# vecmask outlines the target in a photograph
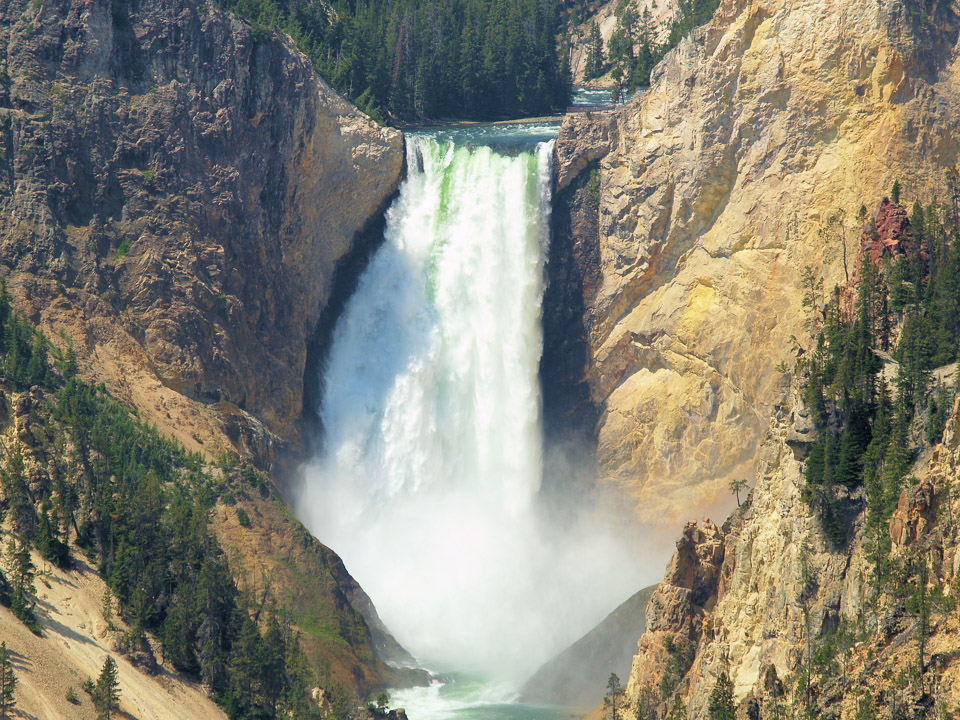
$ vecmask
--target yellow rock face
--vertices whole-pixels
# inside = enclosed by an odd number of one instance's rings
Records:
[[[712,21],[678,46],[655,71],[650,91],[617,115],[610,152],[600,163],[599,246],[601,274],[595,296],[586,299],[591,357],[585,370],[594,403],[600,407],[598,458],[604,480],[630,492],[642,521],[674,524],[716,503],[733,503],[725,487],[730,479],[751,477],[779,378],[778,363],[793,365],[797,345],[807,346],[800,277],[803,268],[810,265],[828,290],[843,279],[841,238],[820,232],[830,215],[843,210],[848,251],[853,253],[860,233],[854,218],[862,202],[871,208],[899,178],[907,202],[946,195],[944,170],[957,162],[960,110],[954,50],[943,27],[920,28],[901,4],[873,1],[724,0]]]
[[[719,530],[710,520],[686,525],[676,551],[646,609],[646,631],[640,639],[625,692],[633,710],[646,688],[656,688],[668,661],[665,638],[696,645],[694,664],[677,687],[691,717],[705,717],[718,675],[725,669],[731,680],[737,705],[751,696],[770,699],[763,680],[771,664],[781,680],[792,677],[806,660],[811,637],[814,649],[843,617],[854,628],[863,617],[868,633],[854,644],[846,657],[848,685],[875,699],[890,688],[889,678],[913,666],[917,656],[917,636],[907,622],[888,636],[887,623],[896,613],[897,601],[886,592],[876,599],[874,541],[861,514],[851,525],[849,540],[839,548],[825,536],[821,520],[803,498],[803,461],[812,439],[809,413],[802,405],[798,383],[785,380],[761,448],[755,484],[742,509],[732,512]],[[889,523],[893,563],[917,553],[927,558],[931,587],[951,587],[960,569],[960,544],[949,528],[960,514],[960,495],[951,490],[960,471],[960,402],[956,402],[941,442],[920,454],[910,473],[917,481],[905,487]],[[946,717],[955,717],[960,708],[960,668],[953,662],[928,673],[927,682],[938,689],[938,702],[945,702]],[[941,613],[931,625],[926,642],[928,656],[952,652],[957,646],[956,613]],[[861,693],[848,691],[826,701],[853,718]],[[865,491],[856,488],[845,502],[858,512],[866,512]]]

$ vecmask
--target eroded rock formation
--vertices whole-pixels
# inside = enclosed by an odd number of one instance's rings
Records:
[[[801,270],[808,265],[822,272],[827,292],[843,279],[841,236],[852,254],[860,230],[855,219],[862,202],[885,195],[898,178],[906,199],[947,195],[944,169],[957,162],[960,102],[955,70],[958,22],[953,7],[938,3],[928,21],[900,2],[814,0],[801,6],[791,0],[724,0],[712,21],[683,41],[654,71],[650,90],[616,115],[569,118],[557,144],[558,173],[568,191],[557,198],[583,216],[586,197],[595,192],[597,213],[570,225],[571,239],[554,239],[565,247],[593,246],[600,272],[584,283],[577,253],[552,266],[558,284],[571,279],[585,288],[579,324],[585,339],[575,362],[580,374],[565,387],[587,387],[586,393],[557,393],[567,412],[588,400],[598,421],[592,427],[602,479],[632,495],[641,519],[677,526],[684,516],[717,503],[732,503],[725,489],[730,479],[750,477],[757,466],[759,443],[778,392],[779,363],[793,364],[797,346],[809,343],[801,301]],[[846,214],[838,232],[830,231],[829,220],[840,209]],[[558,351],[547,325],[546,352]],[[546,299],[545,314],[565,313]],[[607,138],[606,154],[597,150],[596,139]],[[582,181],[596,167],[596,183]]]
[[[56,339],[63,333],[74,345],[83,365],[119,397],[189,447],[215,455],[233,446],[268,464],[280,445],[297,441],[308,343],[333,287],[338,264],[356,245],[358,234],[395,191],[403,166],[401,134],[378,127],[330,89],[292,44],[256,38],[249,27],[207,3],[185,0],[148,3],[13,0],[0,10],[0,150],[0,259],[17,304]]]
[[[783,388],[762,447],[756,485],[743,509],[732,512],[719,533],[713,523],[687,525],[663,581],[647,607],[647,631],[641,638],[626,693],[634,709],[648,688],[666,713],[673,698],[660,699],[659,684],[671,658],[665,639],[693,642],[697,650],[691,666],[673,685],[692,717],[705,717],[711,694],[721,670],[733,680],[738,717],[749,717],[750,709],[763,706],[763,717],[773,716],[773,706],[800,708],[809,700],[822,716],[854,714],[862,702],[883,708],[896,707],[909,714],[934,704],[949,717],[959,711],[960,668],[955,651],[959,627],[949,605],[936,606],[925,637],[925,691],[897,686],[893,678],[915,672],[918,654],[917,610],[886,582],[876,592],[872,536],[865,530],[865,492],[861,487],[843,499],[851,534],[849,542],[838,548],[825,536],[819,517],[802,498],[803,468],[788,440],[806,421],[797,391]],[[952,488],[960,469],[957,406],[940,443],[913,466],[916,484],[905,488],[889,524],[894,567],[927,567],[927,593],[956,597],[955,578],[960,561],[956,521],[960,500]],[[801,671],[815,663],[829,641],[835,670],[818,669],[812,696],[789,694]],[[845,641],[828,638],[842,622],[858,631]],[[691,578],[700,578],[701,597],[696,604],[690,600]]]

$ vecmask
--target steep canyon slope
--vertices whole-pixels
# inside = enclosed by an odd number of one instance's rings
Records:
[[[339,287],[376,237],[377,219],[399,183],[405,158],[400,132],[379,127],[331,89],[287,38],[268,37],[204,0],[173,0],[157,3],[98,0],[13,0],[0,4],[0,272],[16,306],[59,347],[75,349],[82,377],[100,383],[144,420],[210,461],[229,453],[269,470],[300,448],[305,375]],[[238,527],[236,509],[221,505],[211,521],[236,573],[244,570],[247,590],[261,595],[266,578],[280,587],[270,598],[293,615],[311,659],[349,689],[365,693],[396,679],[374,655],[373,644],[393,641],[381,635],[372,606],[333,552],[314,541],[268,489],[239,498],[253,525]]]
[[[778,390],[778,366],[810,343],[801,300],[803,267],[812,266],[827,290],[843,280],[843,237],[851,258],[859,231],[855,217],[864,199],[881,197],[897,178],[915,196],[946,196],[945,169],[955,165],[960,137],[960,87],[957,80],[957,14],[955,4],[853,0],[723,0],[712,21],[681,42],[654,71],[650,89],[619,112],[567,117],[557,143],[558,204],[545,315],[545,405],[561,428],[571,425],[594,438],[601,480],[631,494],[641,520],[675,526],[693,511],[731,502],[725,488],[731,479],[750,477],[758,461],[758,447]]]
[[[960,556],[957,520],[960,507],[955,487],[960,457],[960,420],[956,403],[940,443],[921,455],[911,471],[915,480],[902,492],[889,524],[891,564],[903,568],[876,591],[871,539],[865,521],[866,492],[860,487],[847,496],[852,532],[849,543],[837,548],[824,533],[820,518],[800,496],[804,485],[803,460],[813,435],[811,420],[788,376],[783,381],[761,449],[756,485],[747,501],[719,527],[709,520],[687,523],[665,575],[647,607],[646,626],[625,692],[632,709],[656,707],[665,714],[678,695],[692,717],[705,717],[719,674],[728,674],[740,716],[751,717],[751,706],[769,718],[803,712],[807,703],[821,717],[892,717],[955,717],[960,710],[960,668],[956,651],[960,634],[955,604]],[[688,663],[677,664],[677,647],[686,648]],[[880,709],[880,715],[857,714],[860,707]],[[917,598],[925,598],[927,618],[923,621]],[[917,670],[922,647],[924,672],[919,680]]]
[[[263,38],[210,3],[188,0],[154,3],[13,0],[4,4],[0,20],[2,147],[0,158],[0,261],[6,267],[10,289],[32,319],[54,335],[66,334],[86,367],[114,393],[191,449],[216,454],[234,446],[262,463],[275,459],[281,447],[297,442],[308,344],[333,288],[337,264],[356,246],[358,235],[397,188],[404,160],[400,133],[378,127],[328,87],[306,58],[285,41]]]

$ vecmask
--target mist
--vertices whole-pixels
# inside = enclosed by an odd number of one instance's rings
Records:
[[[397,639],[430,670],[471,672],[519,683],[547,659],[583,634],[647,581],[638,529],[618,503],[592,486],[584,459],[566,449],[544,455],[538,373],[542,342],[540,323],[544,257],[549,237],[551,143],[514,157],[413,137],[407,139],[411,170],[387,216],[384,246],[376,253],[338,321],[323,374],[320,418],[324,431],[322,451],[304,467],[295,511],[316,536],[339,553]]]

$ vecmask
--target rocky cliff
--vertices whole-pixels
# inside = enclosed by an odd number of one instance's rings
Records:
[[[602,480],[632,495],[640,519],[676,525],[692,509],[730,503],[727,481],[752,476],[759,460],[758,449],[779,389],[776,367],[809,342],[800,301],[802,269],[809,264],[822,274],[827,290],[843,279],[843,242],[851,253],[860,234],[855,216],[863,200],[881,197],[897,178],[915,196],[946,196],[944,170],[957,162],[960,98],[956,76],[957,14],[952,4],[821,0],[800,4],[790,0],[724,0],[710,23],[692,33],[654,70],[650,89],[620,112],[567,118],[557,143],[558,189],[557,233],[558,259],[551,258],[544,364],[566,368],[560,381],[545,377],[545,408],[556,416],[577,419],[595,446]]]
[[[696,662],[684,678],[687,705],[695,712],[704,710],[720,668],[727,662],[738,699],[759,688],[763,670],[773,662],[784,676],[801,664],[806,631],[817,637],[843,613],[855,616],[863,596],[863,557],[857,546],[849,553],[834,550],[799,493],[803,482],[801,462],[787,444],[788,433],[803,422],[803,411],[796,398],[783,398],[762,448],[756,487],[742,509],[733,513],[720,529],[708,520],[687,525],[658,592],[646,609],[648,633],[641,639],[627,691],[635,703],[644,686],[655,686],[662,678],[669,656],[662,644],[667,635],[698,646]]]
[[[209,2],[186,0],[158,3],[57,0],[13,0],[0,9],[0,259],[11,292],[36,323],[73,343],[84,368],[147,418],[191,448],[213,455],[234,448],[266,465],[298,438],[309,345],[333,290],[339,264],[358,253],[363,231],[397,187],[404,160],[400,133],[377,126],[329,88],[292,44],[259,36]]]
[[[957,406],[940,444],[920,456],[913,469],[914,483],[903,491],[889,525],[894,580],[876,592],[869,535],[864,528],[864,490],[856,489],[846,500],[853,537],[842,547],[835,547],[824,534],[820,519],[801,498],[804,454],[811,441],[809,420],[798,395],[785,378],[761,449],[756,484],[748,500],[719,527],[708,521],[687,524],[664,578],[647,607],[647,632],[641,637],[626,692],[632,709],[656,707],[664,715],[678,696],[691,717],[704,718],[721,671],[731,678],[739,717],[784,717],[809,705],[822,717],[854,717],[862,706],[880,714],[855,717],[926,717],[953,717],[960,709],[960,664],[957,660],[958,627],[955,609],[958,562],[958,496],[952,488],[960,468]],[[689,660],[678,673],[675,646],[690,648]],[[923,636],[923,676],[916,680],[921,632]],[[927,631],[921,630],[920,597],[927,603]]]
[[[158,3],[93,0],[15,0],[0,5],[0,272],[15,304],[61,349],[74,348],[82,376],[99,383],[149,423],[209,460],[230,452],[269,470],[300,446],[306,375],[319,354],[338,301],[377,235],[378,217],[399,184],[405,158],[400,132],[379,127],[330,89],[290,41],[257,32],[205,0],[174,0]],[[270,492],[246,494],[238,498],[253,520],[240,528],[235,508],[220,505],[211,522],[246,589],[259,593],[271,578],[278,584],[270,598],[292,616],[311,662],[348,690],[362,693],[399,681],[373,650],[402,652],[379,622],[373,607],[334,553],[313,540]]]

